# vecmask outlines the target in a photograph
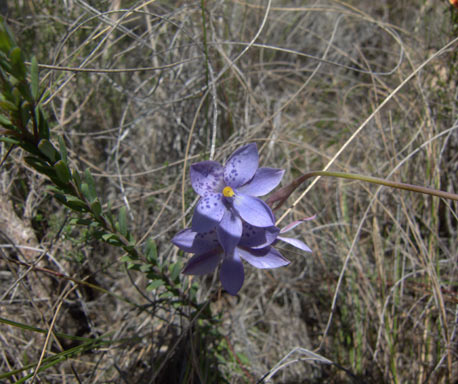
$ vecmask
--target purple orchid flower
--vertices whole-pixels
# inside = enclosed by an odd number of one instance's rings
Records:
[[[287,265],[291,262],[281,255],[272,245],[279,239],[308,252],[312,251],[303,241],[277,236],[282,232],[276,227],[255,227],[247,223],[242,223],[243,230],[239,241],[230,254],[225,252],[221,246],[216,229],[208,232],[198,233],[189,228],[181,231],[171,241],[182,250],[195,254],[188,262],[183,270],[183,274],[196,275],[201,275],[212,273],[218,265],[221,259],[223,260],[220,271],[220,279],[224,288],[232,295],[236,295],[243,285],[244,279],[244,270],[241,258],[255,267],[261,269],[272,269]]]
[[[284,173],[282,169],[266,168],[258,168],[259,158],[256,144],[252,143],[241,147],[232,154],[224,167],[216,161],[205,161],[193,164],[190,171],[192,188],[201,196],[194,213],[191,228],[193,233],[205,233],[216,229],[216,236],[227,255],[233,253],[242,236],[244,222],[256,227],[266,228],[274,226],[274,216],[269,206],[257,197],[267,194],[278,185]]]

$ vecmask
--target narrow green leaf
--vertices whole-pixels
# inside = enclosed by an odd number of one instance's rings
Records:
[[[144,273],[149,272],[152,267],[152,266],[148,264],[144,264],[140,267],[140,271]]]
[[[0,29],[0,50],[4,52],[4,53],[8,53],[11,48],[11,43],[8,35],[4,29]]]
[[[16,78],[20,80],[24,80],[25,78],[26,71],[23,59],[21,49],[18,47],[16,47],[11,50],[9,54],[11,62],[11,69],[12,73]]]
[[[67,201],[62,201],[61,199],[57,199],[59,200],[67,207],[74,211],[79,212],[87,212],[87,209],[80,206],[80,205],[73,203],[75,202]]]
[[[83,182],[80,187],[81,191],[84,196],[85,197],[89,200],[90,200],[90,196],[89,187],[87,183]]]
[[[0,101],[0,108],[5,111],[8,112],[14,111],[12,112],[14,112],[18,110],[17,106],[13,103],[5,99],[5,100]]]
[[[40,138],[47,139],[49,140],[50,135],[49,130],[49,125],[46,117],[41,107],[38,105],[35,109],[35,114],[37,121],[39,134]]]
[[[46,185],[46,191],[49,192],[62,194],[62,193],[61,189],[58,188],[52,185],[48,185],[47,187]]]
[[[128,230],[127,233],[126,237],[129,243],[129,247],[130,246],[135,248],[137,244],[137,239],[133,236],[132,235]]]
[[[131,255],[134,254],[135,254],[135,246],[133,245],[122,245],[122,248]]]
[[[59,160],[54,164],[54,168],[56,172],[59,179],[65,184],[66,184],[70,181],[71,177],[71,175],[67,165],[66,164],[63,160]]]
[[[50,141],[46,139],[41,139],[38,145],[38,148],[40,151],[42,153],[49,159],[51,163],[53,163],[60,159],[60,155],[59,153],[54,147]]]
[[[91,224],[93,222],[89,219],[75,218],[71,218],[73,219],[70,219],[69,224],[74,226],[76,225],[80,225],[87,226]]]
[[[126,254],[127,255],[123,255],[121,258],[121,261],[126,263],[131,262],[134,260],[130,255]]]
[[[31,82],[31,90],[32,96],[35,101],[37,101],[39,88],[38,75],[38,65],[37,60],[35,56],[33,56],[31,62],[30,74]]]
[[[79,190],[80,188],[81,190],[81,177],[78,171],[75,168],[72,173],[72,178],[76,184]]]
[[[0,137],[0,141],[11,144],[16,145],[17,145],[21,142],[19,140],[14,138],[8,137]]]
[[[8,128],[12,126],[13,125],[11,121],[6,117],[5,116],[0,114],[0,124]]]
[[[21,121],[23,127],[26,127],[31,117],[30,111],[31,107],[30,102],[26,101],[21,104],[23,97],[19,95],[18,100],[21,100],[16,104],[20,104],[18,109]]]
[[[159,297],[165,299],[170,299],[174,298],[174,294],[171,292],[168,291],[161,293]]]
[[[67,203],[66,199],[64,195],[59,193],[54,193],[53,197],[55,198],[63,204],[63,205],[68,206]]]
[[[9,60],[7,56],[4,52],[0,51],[0,70],[2,73],[3,77],[7,77],[3,75],[6,73],[4,72],[9,73],[11,72],[11,66],[9,62]],[[5,84],[5,88],[8,88],[9,84]]]
[[[109,241],[111,239],[116,238],[118,237],[114,234],[110,233],[106,233],[101,236],[101,238],[105,241]]]
[[[139,271],[140,270],[141,264],[135,263],[128,263],[127,268],[129,270],[135,270]]]
[[[128,232],[127,227],[127,210],[125,206],[122,206],[119,211],[118,216],[118,221],[119,229],[120,233],[124,236],[127,236]]]
[[[47,164],[42,160],[38,158],[30,156],[26,156],[28,157],[25,157],[25,161],[31,166],[39,172],[48,176],[51,178],[55,178],[56,176],[55,170]]]
[[[170,277],[174,282],[177,279],[180,273],[182,268],[181,263],[177,262],[171,266],[171,270]]]
[[[60,154],[62,159],[64,163],[68,165],[67,150],[62,136],[58,136],[59,148]]]
[[[86,196],[91,202],[95,200],[97,196],[95,185],[95,181],[94,181],[93,177],[88,168],[86,168],[84,174],[84,178],[88,188],[87,191],[88,195]]]
[[[39,158],[43,157],[42,156],[42,154],[35,145],[27,141],[21,141],[19,145],[22,148],[30,154],[37,156]]]
[[[112,210],[112,206],[110,201],[108,201],[107,204],[107,208],[106,208],[104,216],[107,218],[112,226],[115,226],[115,220],[113,216]]]
[[[106,233],[101,236],[102,240],[109,244],[118,246],[122,244],[122,243],[117,235],[110,233]]]
[[[16,45],[13,34],[12,33],[8,26],[4,21],[4,20],[3,16],[0,16],[0,31],[5,34],[5,37],[8,43],[6,47],[2,47],[1,49],[5,48],[4,52],[7,53],[10,51],[11,47]]]
[[[151,281],[146,288],[147,291],[151,291],[155,290],[160,287],[164,285],[164,281],[160,279],[156,279]]]
[[[95,200],[95,201],[91,203],[91,210],[94,214],[94,215],[98,217],[100,216],[102,212],[102,208],[100,203],[98,199]]]
[[[66,195],[66,202],[68,203],[67,205],[74,209],[83,210],[87,210],[87,206],[85,202],[78,198],[74,196],[70,195]]]
[[[149,238],[146,243],[146,245],[145,254],[146,258],[150,263],[155,264],[157,263],[157,250],[155,242],[150,238]]]

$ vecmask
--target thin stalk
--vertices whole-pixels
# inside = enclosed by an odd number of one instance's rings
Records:
[[[384,179],[361,175],[340,172],[322,171],[312,171],[302,175],[285,187],[272,194],[266,203],[271,206],[275,203],[277,203],[274,209],[278,209],[286,200],[292,192],[308,179],[316,176],[325,177],[325,176],[357,180],[363,181],[398,189],[406,190],[414,192],[421,193],[453,200],[458,201],[458,195],[456,194],[430,188],[404,183],[386,180]]]
[[[319,171],[315,171],[309,173],[307,178],[315,176],[327,176],[350,179],[364,181],[372,183],[386,186],[394,188],[406,190],[420,193],[427,194],[453,200],[458,201],[458,194],[451,193],[426,187],[404,183],[392,181],[368,176],[353,174],[337,172]]]

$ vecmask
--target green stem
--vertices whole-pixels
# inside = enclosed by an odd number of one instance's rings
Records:
[[[394,188],[416,192],[453,200],[458,201],[458,195],[456,194],[430,188],[409,184],[361,175],[340,172],[318,171],[311,171],[313,172],[308,172],[302,175],[285,187],[272,194],[266,202],[271,208],[276,202],[275,210],[279,208],[286,200],[296,188],[297,188],[305,181],[310,178],[318,176],[327,176],[364,181]]]
[[[317,176],[327,176],[350,179],[364,181],[372,183],[386,186],[394,188],[406,190],[414,192],[422,193],[458,201],[458,195],[456,194],[434,189],[400,182],[390,181],[383,179],[367,176],[339,172],[317,171],[313,171],[302,176],[308,175],[307,178]]]

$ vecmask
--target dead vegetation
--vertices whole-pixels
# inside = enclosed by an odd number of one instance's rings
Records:
[[[457,37],[458,13],[448,2],[280,1],[99,1],[69,0],[61,3],[49,2],[9,1],[8,22],[25,52],[38,56],[42,86],[50,91],[46,106],[54,135],[63,135],[69,150],[69,157],[76,169],[90,168],[96,178],[99,195],[116,210],[126,205],[131,229],[140,243],[152,235],[163,263],[187,259],[169,241],[189,221],[196,198],[187,178],[190,163],[206,157],[222,161],[241,143],[257,142],[263,165],[286,169],[283,185],[306,171],[326,168],[407,182],[457,193],[458,136],[456,42],[441,50]],[[129,383],[177,383],[248,382],[301,383],[452,383],[458,374],[457,343],[458,226],[456,202],[354,182],[322,178],[308,190],[305,184],[288,201],[289,210],[277,212],[282,224],[317,213],[317,219],[295,229],[295,236],[303,239],[314,251],[312,255],[296,253],[286,246],[281,252],[294,261],[290,267],[261,272],[248,267],[245,285],[237,299],[221,293],[217,277],[198,278],[200,300],[209,300],[213,313],[221,318],[219,332],[188,321],[193,317],[146,290],[147,281],[143,273],[126,269],[119,250],[99,243],[83,228],[69,225],[72,215],[46,194],[46,180],[26,166],[18,149],[9,155],[1,170],[0,317],[25,325],[55,332],[49,335],[5,323],[0,326],[1,373],[10,372],[81,345],[80,340],[66,338],[58,333],[87,338],[103,336],[111,341],[78,350],[59,363],[37,374],[36,382]],[[33,365],[8,378],[12,384],[33,371]]]

